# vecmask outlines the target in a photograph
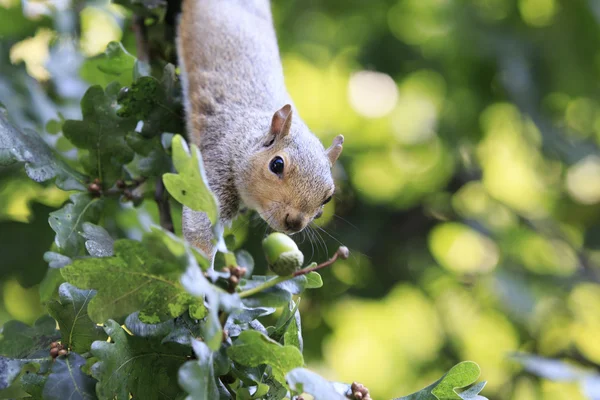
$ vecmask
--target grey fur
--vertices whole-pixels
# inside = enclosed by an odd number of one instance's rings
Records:
[[[191,138],[201,150],[210,187],[219,200],[221,221],[229,224],[243,205],[255,209],[274,229],[286,231],[285,219],[289,216],[300,218],[307,224],[321,210],[323,201],[334,191],[330,168],[341,151],[342,136],[337,138],[337,146],[326,150],[299,117],[285,86],[269,0],[184,0],[178,31],[178,54],[186,102],[187,128]],[[184,208],[183,231],[186,239],[209,254],[214,254],[210,224],[205,214]],[[276,141],[269,149],[264,146],[269,140],[271,123],[274,113],[287,103],[293,108],[291,130],[274,136]],[[281,155],[286,161],[285,179],[278,180],[268,172],[268,162],[274,155]]]

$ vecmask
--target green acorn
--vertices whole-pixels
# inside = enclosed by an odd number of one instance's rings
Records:
[[[303,253],[298,248],[295,242],[285,234],[276,232],[271,234],[266,238],[262,242],[264,252],[270,268],[274,272],[280,276],[285,276],[290,275],[299,270],[303,263],[304,259]]]

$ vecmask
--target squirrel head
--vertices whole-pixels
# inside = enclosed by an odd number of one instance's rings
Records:
[[[276,111],[272,118],[270,127],[261,140],[260,146],[248,159],[242,179],[237,183],[243,203],[256,210],[267,223],[275,230],[289,234],[297,233],[305,228],[312,220],[321,216],[324,205],[330,201],[334,193],[335,188],[331,170],[342,151],[343,136],[337,136],[329,148],[325,149],[319,140],[312,134],[301,120],[292,123],[292,108],[289,104]]]

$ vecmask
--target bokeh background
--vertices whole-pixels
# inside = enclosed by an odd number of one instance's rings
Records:
[[[346,139],[344,152],[337,168],[338,192],[312,234],[297,237],[308,258],[319,262],[332,254],[340,243],[352,248],[352,257],[323,272],[325,288],[307,294],[301,304],[308,366],[333,380],[363,382],[377,400],[409,394],[432,382],[459,360],[477,361],[488,384],[483,393],[491,399],[587,399],[578,382],[555,382],[530,375],[508,357],[511,352],[522,351],[573,362],[596,371],[600,368],[600,35],[600,2],[593,0],[275,0],[273,6],[287,83],[303,118],[327,145],[340,132]],[[79,101],[89,85],[110,82],[90,58],[103,52],[110,41],[121,41],[130,53],[136,54],[131,12],[116,4],[90,0],[0,0],[0,99],[17,125],[43,133],[66,157],[75,157],[71,144],[57,132],[52,121],[80,117]],[[29,180],[20,168],[0,168],[0,323],[15,318],[29,323],[42,313],[47,265],[42,258],[53,242],[53,233],[47,222],[48,212],[61,206],[69,194]],[[147,225],[158,221],[155,203],[146,202],[139,208],[115,204],[114,218],[104,222],[116,236],[137,238]],[[250,250],[262,265],[259,244],[267,228],[261,223],[243,216],[233,227],[238,245]]]

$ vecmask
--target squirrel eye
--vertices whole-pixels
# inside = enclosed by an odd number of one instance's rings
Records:
[[[328,203],[332,200],[332,196],[330,196],[323,202],[323,206],[324,205]]]
[[[271,171],[272,172],[278,175],[282,175],[284,168],[284,162],[282,158],[278,156],[277,156],[271,160],[269,167]]]

